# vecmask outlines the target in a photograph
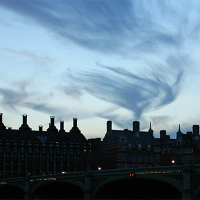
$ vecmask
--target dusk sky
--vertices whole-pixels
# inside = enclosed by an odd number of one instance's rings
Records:
[[[182,132],[191,131],[193,124],[200,124],[200,20],[200,0],[195,0],[118,0],[28,0],[0,0],[0,110],[3,114],[3,121],[6,126],[17,130],[22,125],[22,115],[27,113],[29,126],[34,130],[38,130],[38,125],[43,125],[46,130],[50,121],[50,116],[55,116],[56,126],[60,127],[59,120],[65,121],[65,130],[69,131],[72,126],[72,118],[78,118],[78,126],[83,134],[88,138],[105,137],[107,120],[113,120],[113,129],[132,129],[132,122],[136,120],[140,121],[141,130],[148,130],[150,121],[154,132],[154,136],[159,137],[159,131],[165,129],[174,139],[180,123]]]

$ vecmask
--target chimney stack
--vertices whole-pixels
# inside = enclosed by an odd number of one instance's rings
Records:
[[[6,129],[5,125],[3,123],[3,113],[0,113],[0,129]]]
[[[65,131],[64,128],[64,121],[60,121],[60,131],[63,131],[61,132]]]
[[[51,126],[54,126],[54,123],[55,117],[53,116],[50,117],[51,121]]]
[[[163,142],[165,140],[166,134],[166,130],[160,130],[160,138]]]
[[[77,118],[73,118],[73,127],[76,128],[77,128]]]
[[[2,117],[3,119],[3,113],[0,113],[0,124],[4,123],[3,122]]]
[[[27,121],[27,115],[25,114],[21,116],[23,117],[23,122],[20,128],[18,129],[20,130],[24,130],[27,131],[32,129],[28,126]]]
[[[81,133],[78,127],[77,126],[77,118],[73,118],[73,126],[71,130],[70,129],[70,133]]]
[[[47,131],[58,132],[58,130],[55,126],[55,118],[56,117],[52,116],[50,118],[49,129],[48,127]]]
[[[25,113],[23,116],[23,125],[27,125],[27,115]]]
[[[199,135],[199,125],[193,125],[193,135]]]
[[[112,130],[112,121],[108,120],[110,121],[107,121],[107,132],[111,132]]]
[[[133,124],[133,133],[139,132],[140,130],[140,122],[138,121],[134,121]]]
[[[41,125],[40,124],[39,129],[40,132],[43,131],[43,126]]]

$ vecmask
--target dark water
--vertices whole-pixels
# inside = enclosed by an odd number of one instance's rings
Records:
[[[140,180],[135,179],[135,180],[128,179],[126,180],[121,180],[113,182],[106,184],[100,188],[92,199],[103,200],[113,199],[112,200],[118,199],[129,200],[133,199],[137,200],[142,199],[161,199],[159,200],[166,199],[164,200],[171,199],[177,200],[182,199],[182,195],[179,190],[172,186],[168,184],[159,181],[151,180]],[[52,182],[54,183],[47,183],[41,186],[34,190],[33,194],[31,199],[37,200],[46,199],[52,200],[54,199],[58,200],[63,199],[70,199],[68,200],[77,199],[84,199],[84,192],[82,189],[75,185],[63,182],[56,182],[58,183]],[[19,187],[11,186],[6,186],[4,187],[0,187],[0,199],[24,199],[24,192]]]

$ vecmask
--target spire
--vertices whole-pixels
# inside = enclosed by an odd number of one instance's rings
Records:
[[[151,133],[152,137],[153,135],[153,130],[151,128],[151,121],[150,123],[150,127],[148,132]]]
[[[180,125],[179,123],[179,128],[177,132],[177,137],[182,135],[182,133],[180,129]]]
[[[151,127],[151,123],[150,121],[150,126],[149,131],[152,130]]]

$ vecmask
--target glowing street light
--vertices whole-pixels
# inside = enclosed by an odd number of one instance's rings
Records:
[[[175,160],[172,160],[172,164],[176,163],[175,162]]]
[[[98,170],[101,170],[101,167],[98,167]]]

